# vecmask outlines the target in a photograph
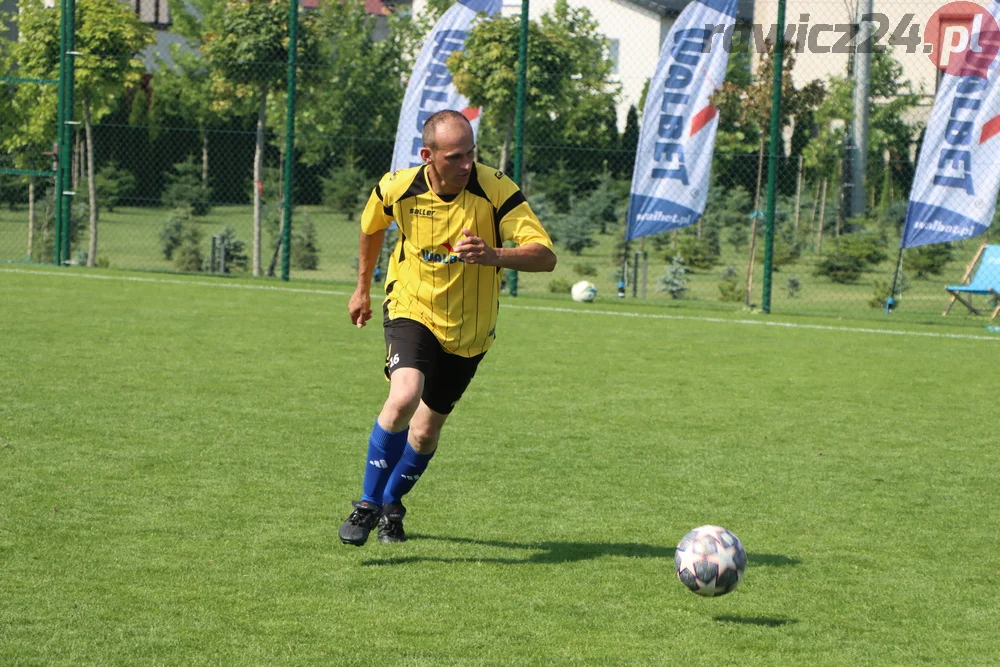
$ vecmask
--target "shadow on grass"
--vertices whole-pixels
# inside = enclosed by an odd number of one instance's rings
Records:
[[[522,543],[417,534],[410,534],[409,539],[415,541],[439,541],[453,544],[526,551],[533,552],[526,557],[462,557],[406,556],[370,559],[363,561],[363,565],[384,566],[424,562],[461,563],[491,563],[516,565],[529,564],[554,564],[583,561],[608,556],[673,559],[675,551],[673,547],[634,543],[539,542],[535,543]],[[776,554],[748,554],[750,565],[775,566],[797,565],[800,560]]]
[[[713,620],[722,623],[726,623],[772,627],[779,627],[784,625],[797,623],[797,619],[791,619],[768,617],[751,617],[729,616],[716,616]]]
[[[772,567],[795,566],[802,562],[800,559],[779,554],[761,554],[748,552],[748,560],[749,564],[758,567]]]

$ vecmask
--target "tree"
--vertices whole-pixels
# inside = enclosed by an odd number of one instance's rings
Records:
[[[134,192],[136,181],[135,176],[130,172],[121,168],[112,161],[100,168],[95,177],[95,187],[99,205],[105,207],[110,213]]]
[[[569,67],[561,73],[566,78],[563,104],[547,112],[527,106],[527,144],[545,147],[531,154],[533,168],[542,172],[561,159],[573,160],[581,187],[587,189],[606,170],[611,168],[620,145],[617,121],[616,101],[621,89],[620,83],[612,81],[613,62],[607,57],[609,41],[599,30],[599,25],[587,8],[571,8],[565,0],[558,0],[551,11],[540,17],[541,29],[569,53]]]
[[[769,146],[768,130],[773,111],[771,103],[775,62],[775,45],[769,40],[760,54],[757,70],[750,77],[741,69],[743,61],[749,55],[742,55],[736,61],[735,80],[725,82],[712,98],[712,104],[718,108],[720,117],[716,150],[726,153],[735,149],[747,154],[749,137],[756,137],[758,154],[751,225],[745,296],[748,306],[751,300],[753,271],[756,248],[756,233],[759,217],[756,213],[761,209],[761,189],[765,150],[782,155],[784,151],[783,142],[779,141],[777,146]],[[795,87],[791,76],[795,63],[795,45],[786,41],[780,66],[784,75],[782,81],[782,100],[779,123],[781,128],[790,125],[796,117],[810,115],[822,100],[825,94],[823,83],[815,79],[799,89]],[[734,53],[744,51],[743,39],[734,45]]]
[[[114,109],[117,98],[125,92],[126,87],[138,85],[144,70],[142,62],[137,56],[145,46],[153,41],[152,30],[140,21],[131,9],[117,0],[77,0],[78,16],[76,22],[75,47],[82,55],[75,60],[75,80],[83,118],[86,141],[86,158],[88,181],[88,198],[90,209],[90,234],[86,266],[96,266],[98,243],[98,210],[95,174],[93,125]]]
[[[531,156],[533,170],[543,173],[556,169],[561,162],[572,159],[577,175],[575,186],[582,191],[590,189],[593,179],[608,167],[619,147],[615,102],[621,86],[611,80],[612,63],[606,56],[608,42],[588,9],[570,7],[565,0],[557,0],[552,10],[528,24],[529,38],[525,116],[526,144],[544,147]],[[475,105],[484,107],[479,146],[499,145],[498,167],[506,169],[510,161],[515,118],[520,17],[498,17],[477,23],[467,39],[464,51],[453,54],[448,62],[457,89]]]
[[[484,124],[492,125],[502,136],[498,165],[501,170],[506,169],[509,159],[515,119],[520,18],[497,16],[476,24],[467,37],[464,51],[456,51],[448,60],[448,66],[453,75],[456,89],[474,105],[484,108]],[[566,97],[573,54],[567,39],[552,36],[535,20],[528,23],[529,44],[526,78],[526,107],[534,112],[545,113],[572,104]]]
[[[262,190],[264,166],[265,137],[269,95],[283,89],[285,83],[288,54],[288,3],[284,0],[229,0],[217,31],[211,30],[203,35],[201,49],[212,69],[211,75],[218,101],[216,108],[223,108],[235,99],[252,99],[257,110],[255,154],[253,165],[253,215],[252,274],[259,277],[262,272],[261,258],[262,244]],[[300,18],[297,48],[302,54],[304,62],[313,61],[314,44],[311,29],[314,20],[309,14]]]
[[[152,113],[158,120],[169,117],[178,119],[181,126],[197,128],[201,145],[200,174],[201,185],[207,192],[209,188],[208,178],[210,161],[209,144],[209,132],[226,126],[233,117],[244,115],[250,110],[246,99],[229,100],[225,103],[217,99],[217,91],[212,84],[208,63],[199,54],[172,45],[173,67],[161,59],[159,63],[159,70],[151,83],[154,90]]]
[[[316,60],[311,63],[315,76],[299,85],[299,95],[302,102],[297,128],[301,158],[308,165],[323,165],[322,171],[335,171],[355,157],[368,176],[378,177],[389,168],[400,110],[405,90],[404,82],[409,75],[429,24],[414,20],[408,13],[398,12],[389,17],[387,38],[375,40],[373,20],[361,0],[321,3],[314,28],[317,44]]]
[[[888,184],[880,202],[883,212],[892,204],[892,192],[906,193],[910,190],[912,171],[909,167],[910,148],[916,137],[916,128],[904,119],[919,102],[919,96],[914,93],[912,81],[903,78],[903,68],[890,49],[880,49],[873,50],[871,76],[871,111],[869,120],[867,188],[871,198],[883,189],[883,184]]]
[[[630,179],[633,173],[640,132],[638,111],[636,105],[630,105],[626,115],[626,125],[621,137],[620,148],[613,170],[614,175],[618,178]]]
[[[57,91],[55,86],[24,83],[5,87],[0,96],[0,146],[10,157],[9,167],[31,170],[51,169],[52,161],[45,153],[52,151],[57,135]],[[28,0],[21,3],[16,22],[21,39],[15,42],[0,41],[0,71],[9,72],[17,67],[18,75],[24,78],[57,79],[59,68],[59,10],[45,6],[40,0]],[[35,251],[35,231],[38,225],[36,217],[36,203],[38,199],[34,177],[28,177],[28,227],[27,254],[34,259],[41,259],[40,253]]]

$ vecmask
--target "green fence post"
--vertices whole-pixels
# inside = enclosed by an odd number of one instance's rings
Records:
[[[524,140],[524,114],[526,99],[526,83],[529,10],[529,0],[522,0],[521,7],[518,64],[517,94],[515,120],[514,178],[518,187],[522,187]],[[516,270],[508,270],[508,294],[516,297],[518,293],[518,276]],[[499,166],[503,169],[504,165]]]
[[[762,312],[768,315],[771,311],[771,298],[773,265],[774,221],[775,215],[778,147],[781,140],[781,111],[785,13],[785,0],[779,0],[777,11],[778,38],[774,48],[771,113],[768,164],[767,197],[765,228],[764,269],[762,292]]]
[[[289,41],[287,75],[286,141],[285,148],[283,207],[283,218],[281,260],[282,260],[281,281],[289,281],[292,213],[292,201],[294,166],[294,142],[297,40],[298,0],[289,0]]]
[[[62,192],[64,188],[63,153],[64,143],[62,134],[65,120],[64,95],[65,95],[67,36],[67,13],[66,8],[67,0],[61,0],[60,14],[60,45],[59,78],[57,100],[56,168],[55,185],[55,226],[53,263],[58,266],[61,262],[62,250],[63,213],[61,203]]]
[[[59,131],[60,142],[59,149],[60,156],[59,169],[62,173],[62,189],[57,192],[58,200],[57,206],[62,210],[62,222],[57,245],[61,250],[61,254],[57,259],[57,265],[66,262],[70,255],[70,229],[72,222],[72,194],[68,194],[72,183],[71,164],[71,154],[74,96],[75,16],[75,0],[63,0],[64,12],[65,48],[61,77],[63,121]]]

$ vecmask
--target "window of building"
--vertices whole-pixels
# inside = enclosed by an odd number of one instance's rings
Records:
[[[611,63],[612,65],[611,74],[619,74],[620,56],[620,39],[609,39],[608,41],[607,58]]]

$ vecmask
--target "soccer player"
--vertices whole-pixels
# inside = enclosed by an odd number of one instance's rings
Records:
[[[551,241],[517,186],[502,172],[476,162],[474,136],[470,122],[458,112],[446,109],[430,116],[423,127],[420,156],[424,164],[384,175],[370,196],[361,220],[358,283],[348,305],[351,322],[361,329],[372,316],[369,288],[386,229],[394,220],[401,231],[386,274],[383,323],[386,346],[385,373],[390,382],[388,396],[376,420],[369,439],[361,500],[353,502],[354,510],[340,528],[338,537],[346,544],[362,546],[377,523],[379,542],[405,542],[403,497],[420,478],[436,450],[443,425],[467,387],[495,337],[502,269],[551,272],[557,264]],[[513,241],[517,247],[503,248],[504,241]]]

